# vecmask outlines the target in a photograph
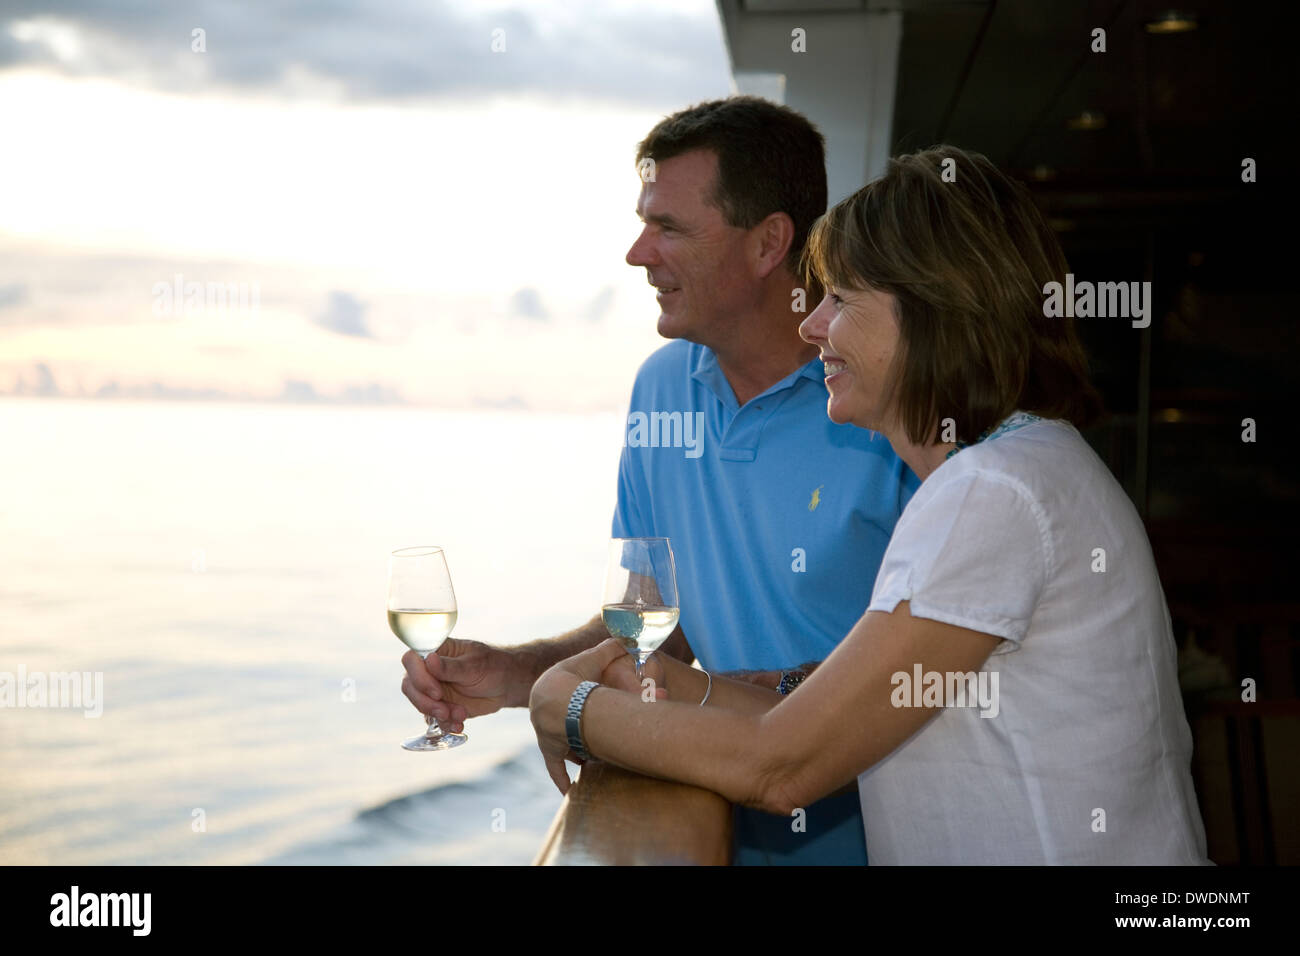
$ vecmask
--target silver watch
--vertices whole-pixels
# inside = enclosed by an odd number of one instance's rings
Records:
[[[587,698],[591,691],[600,685],[593,681],[583,681],[577,686],[572,695],[567,708],[565,723],[566,736],[571,749],[578,758],[584,761],[590,759],[590,755],[586,750],[581,737],[581,714]]]

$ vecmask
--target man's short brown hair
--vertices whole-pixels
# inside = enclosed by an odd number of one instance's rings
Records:
[[[711,201],[730,226],[751,229],[773,213],[781,212],[791,216],[795,234],[785,264],[798,276],[799,261],[812,224],[827,208],[827,184],[823,137],[807,119],[791,109],[757,97],[737,96],[696,105],[662,119],[637,146],[637,163],[649,157],[657,163],[694,150],[707,149],[716,154],[718,170]]]
[[[1063,282],[1068,267],[1057,239],[1024,187],[1007,178],[985,156],[946,145],[890,159],[886,173],[831,209],[813,226],[802,265],[807,278],[840,288],[881,290],[896,297],[900,338],[890,389],[894,415],[914,444],[935,442],[942,419],[953,418],[957,440],[970,443],[1017,408],[1084,427],[1100,415],[1101,401],[1088,376],[1086,357],[1070,319],[1043,316],[1043,287],[1049,281]],[[955,181],[943,181],[944,161],[950,159]]]

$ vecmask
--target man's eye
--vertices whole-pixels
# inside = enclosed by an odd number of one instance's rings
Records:
[[[843,304],[843,300],[837,295],[833,293],[829,293],[830,297],[834,303],[838,306]]]

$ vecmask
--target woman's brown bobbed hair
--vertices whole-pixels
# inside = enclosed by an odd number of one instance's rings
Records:
[[[942,419],[953,418],[957,440],[969,443],[1017,409],[1087,427],[1101,414],[1101,399],[1089,380],[1086,358],[1070,319],[1043,316],[1044,284],[1063,281],[1068,268],[1058,241],[1023,186],[1006,177],[983,155],[945,145],[891,159],[886,173],[827,211],[813,226],[801,263],[810,287],[880,290],[896,297],[900,336],[890,395],[894,416],[914,444],[935,442]]]

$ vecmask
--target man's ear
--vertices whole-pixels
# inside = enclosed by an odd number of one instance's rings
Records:
[[[758,278],[765,278],[782,265],[785,261],[794,238],[794,226],[792,218],[785,212],[776,212],[769,215],[751,230],[751,246],[752,260]]]

